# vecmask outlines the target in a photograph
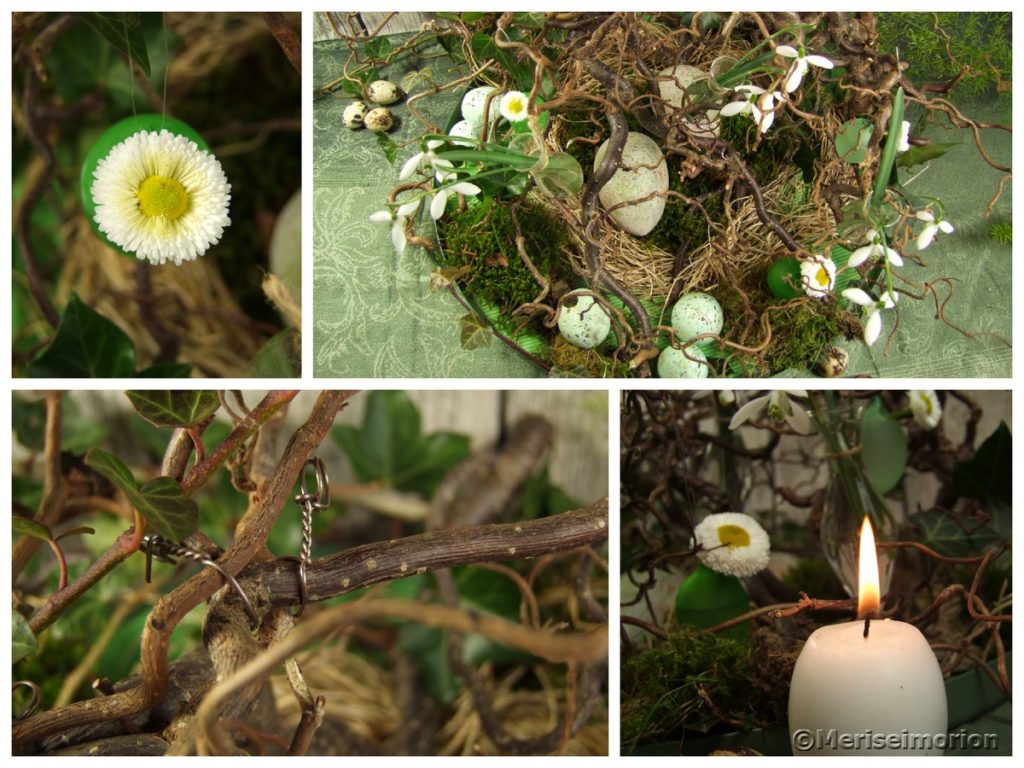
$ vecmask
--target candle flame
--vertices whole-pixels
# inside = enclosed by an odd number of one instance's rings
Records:
[[[865,516],[860,531],[859,568],[858,618],[873,617],[878,616],[880,608],[880,584],[877,551],[873,531],[869,519]]]

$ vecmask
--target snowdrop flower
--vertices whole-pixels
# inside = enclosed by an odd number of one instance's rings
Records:
[[[752,112],[755,107],[756,98],[764,93],[764,89],[752,84],[737,85],[733,90],[741,97],[723,106],[719,113],[723,116],[728,117]]]
[[[909,407],[916,423],[925,429],[934,429],[940,421],[942,413],[942,408],[935,391],[931,390],[910,390],[909,395]]]
[[[779,91],[766,92],[761,95],[751,110],[754,118],[762,134],[766,133],[774,122],[776,110],[785,101],[785,96]]]
[[[781,45],[775,48],[775,53],[786,58],[795,59],[789,68],[783,87],[786,93],[792,93],[798,89],[804,76],[808,70],[808,65],[830,70],[834,66],[833,62],[824,56],[816,55],[807,55],[805,51],[786,45]]]
[[[869,346],[873,345],[879,337],[882,329],[882,321],[880,310],[894,308],[898,299],[898,294],[886,291],[877,301],[863,290],[858,288],[850,288],[842,291],[842,296],[853,303],[864,308],[865,321],[864,326],[864,341]]]
[[[800,434],[809,434],[814,431],[814,427],[806,411],[801,406],[790,401],[790,397],[805,398],[809,395],[805,390],[774,390],[763,396],[752,400],[738,410],[732,419],[729,426],[731,430],[752,419],[758,418],[765,413],[774,421],[779,423],[785,422],[796,432]]]
[[[474,196],[480,193],[481,189],[477,186],[468,182],[460,182],[453,184],[441,187],[435,191],[433,199],[430,208],[431,217],[436,221],[444,214],[449,197],[453,194],[459,194],[467,196]]]
[[[767,533],[754,518],[742,513],[720,513],[709,515],[694,528],[694,536],[698,548],[697,557],[707,567],[722,574],[740,577],[752,576],[768,566],[770,554],[770,540]]]
[[[407,244],[405,230],[407,219],[412,216],[418,211],[422,198],[417,198],[400,206],[396,211],[386,210],[378,211],[370,215],[370,221],[377,223],[391,223],[391,237],[392,243],[398,255],[402,254]]]
[[[903,262],[899,253],[883,244],[881,233],[871,228],[867,233],[864,240],[868,244],[853,251],[849,257],[848,266],[852,268],[856,268],[868,260],[877,256],[881,256],[894,266],[903,266]]]
[[[910,145],[909,140],[911,124],[909,121],[904,120],[902,122],[900,138],[899,144],[897,149],[897,153],[904,153],[910,149]]]
[[[518,122],[527,119],[528,113],[528,97],[523,92],[513,90],[505,93],[501,98],[499,105],[499,111],[502,117],[511,122]]]
[[[836,267],[832,259],[821,255],[817,255],[812,259],[801,262],[801,277],[806,294],[814,298],[824,298],[833,290],[835,283]]]
[[[916,239],[917,246],[919,250],[924,250],[930,245],[939,231],[950,234],[954,231],[953,225],[949,222],[942,219],[941,214],[937,217],[930,211],[926,210],[917,212],[916,218],[927,223]]]
[[[126,251],[155,264],[173,262],[179,265],[203,254],[221,238],[224,228],[230,224],[229,209],[231,187],[217,158],[185,137],[163,130],[158,132],[138,131],[114,146],[95,168],[90,190],[95,206],[95,222],[108,239]]]
[[[442,140],[429,140],[426,144],[426,149],[414,155],[407,160],[400,171],[399,176],[400,181],[406,180],[419,170],[429,170],[436,175],[438,181],[444,181],[455,176],[452,172],[453,164],[449,161],[438,156],[435,150],[446,143]]]

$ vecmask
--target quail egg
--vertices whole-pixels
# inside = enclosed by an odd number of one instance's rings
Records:
[[[455,137],[459,137],[473,139],[477,139],[480,134],[480,129],[478,124],[471,123],[467,120],[460,120],[449,130],[448,135]]]
[[[343,113],[343,122],[346,127],[350,129],[355,130],[363,127],[366,114],[368,110],[367,105],[361,101],[356,101],[346,107]]]
[[[590,294],[580,291],[573,291],[563,296],[558,321],[559,331],[565,339],[575,346],[586,349],[594,348],[606,340],[611,328],[611,321],[604,308],[599,305]]]
[[[370,83],[366,90],[366,96],[373,103],[381,105],[391,105],[398,101],[402,98],[402,92],[399,86],[387,80],[377,80]]]
[[[496,89],[491,86],[481,86],[471,90],[464,96],[461,107],[461,112],[464,119],[471,124],[480,125],[483,121],[485,107],[489,97]],[[495,97],[491,101],[488,110],[489,120],[495,120],[499,113],[499,98]]]
[[[706,362],[706,356],[695,346],[688,347],[685,352],[674,348],[670,346],[663,350],[659,356],[657,365],[658,373],[661,378],[706,378],[709,374],[709,368]]]
[[[390,110],[384,107],[378,107],[367,112],[364,118],[364,123],[367,128],[373,132],[384,133],[390,131],[394,124],[394,118]]]
[[[713,297],[708,294],[700,292],[692,292],[682,296],[676,303],[671,313],[671,324],[677,331],[676,339],[682,343],[702,334],[719,334],[724,326],[724,315],[720,303]]]

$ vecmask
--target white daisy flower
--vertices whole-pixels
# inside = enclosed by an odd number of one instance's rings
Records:
[[[864,309],[864,341],[869,346],[873,345],[879,337],[882,329],[882,319],[880,310],[894,308],[898,299],[898,294],[887,291],[877,300],[873,298],[863,290],[859,288],[850,288],[843,291],[841,295],[848,300]]]
[[[419,170],[428,170],[436,175],[437,181],[443,181],[454,176],[452,170],[454,166],[451,162],[438,156],[434,151],[446,143],[442,140],[428,140],[425,150],[415,154],[407,160],[400,171],[399,176],[400,181],[406,180]]]
[[[177,264],[197,258],[220,240],[225,227],[229,225],[230,186],[220,164],[212,154],[199,148],[195,142],[165,130],[159,132],[139,131],[113,147],[107,156],[100,160],[94,172],[91,193],[95,206],[95,219],[99,229],[122,249],[154,264],[173,262]]]
[[[814,298],[824,298],[833,290],[835,283],[836,267],[832,259],[821,255],[817,255],[812,259],[801,262],[801,278],[806,294]]]
[[[502,96],[499,105],[499,111],[502,117],[511,122],[518,122],[527,119],[528,113],[528,97],[522,92],[513,90],[506,93]]]
[[[941,214],[937,217],[929,210],[923,210],[916,213],[916,218],[927,223],[916,239],[917,246],[919,250],[924,250],[930,245],[939,231],[950,234],[954,231],[953,225],[949,222],[942,219]]]
[[[377,211],[370,215],[370,221],[377,223],[391,223],[391,240],[397,254],[402,255],[407,244],[407,238],[405,231],[407,219],[412,216],[418,211],[422,198],[417,198],[400,206],[396,211],[386,210]]]
[[[694,534],[698,548],[697,556],[706,567],[723,574],[741,577],[752,576],[768,566],[770,553],[770,541],[767,533],[753,517],[739,513],[711,514],[695,527]]]
[[[868,260],[877,256],[881,256],[894,266],[903,266],[902,258],[899,253],[882,243],[882,234],[872,228],[866,233],[864,241],[869,244],[852,251],[848,261],[848,267],[856,268]]]
[[[784,421],[798,434],[811,434],[815,428],[805,409],[801,405],[791,402],[790,398],[807,398],[808,394],[806,390],[774,390],[763,396],[753,399],[740,408],[733,417],[728,427],[731,431],[750,420],[755,419],[766,413],[774,421],[780,423]]]
[[[807,55],[805,51],[786,45],[780,45],[775,48],[775,53],[786,58],[795,59],[790,66],[783,86],[786,93],[792,93],[799,88],[803,78],[808,70],[808,65],[831,70],[834,66],[833,62],[824,56],[816,55]]]
[[[909,407],[916,423],[926,429],[934,429],[940,421],[942,413],[942,407],[935,391],[931,390],[910,390],[909,395]]]
[[[481,189],[477,186],[468,182],[460,182],[442,187],[436,190],[430,208],[431,217],[436,221],[444,214],[449,197],[453,194],[460,194],[466,196],[474,196],[480,193]]]

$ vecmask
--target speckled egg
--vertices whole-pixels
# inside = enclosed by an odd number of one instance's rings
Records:
[[[708,294],[700,292],[692,292],[682,296],[677,302],[673,308],[671,316],[671,325],[677,330],[677,341],[684,342],[702,334],[720,334],[724,324],[724,315],[720,303],[713,297]]]
[[[343,113],[343,122],[346,127],[350,129],[355,130],[363,127],[365,118],[368,110],[367,105],[361,101],[356,101],[346,107]]]
[[[669,174],[667,164],[658,144],[647,135],[637,132],[629,132],[623,149],[621,165],[598,193],[599,200],[617,226],[630,234],[637,236],[647,235],[655,228],[664,213],[669,185]],[[607,139],[595,152],[594,171],[599,168],[610,143]]]
[[[480,132],[479,125],[472,123],[467,120],[459,120],[448,132],[450,136],[474,139],[479,138]]]
[[[663,350],[659,356],[657,365],[658,373],[661,378],[706,378],[709,374],[709,368],[706,364],[706,357],[695,345],[687,348],[685,353],[670,346]]]
[[[390,131],[394,124],[394,118],[390,110],[384,107],[378,107],[371,110],[365,115],[364,124],[368,129],[374,132],[382,133]]]
[[[563,296],[558,322],[559,331],[566,340],[577,347],[588,349],[598,346],[607,338],[611,328],[611,321],[604,308],[599,305],[592,296],[584,292],[574,291]]]
[[[373,103],[381,105],[390,105],[395,103],[402,98],[402,92],[400,87],[394,83],[386,80],[378,80],[370,83],[366,90],[366,96]]]
[[[474,125],[479,125],[483,122],[484,110],[487,103],[488,96],[494,92],[495,88],[491,86],[481,86],[471,90],[464,96],[461,107],[461,112],[464,119]],[[495,120],[499,113],[499,98],[495,97],[491,101],[488,111],[488,115],[491,120]]]

